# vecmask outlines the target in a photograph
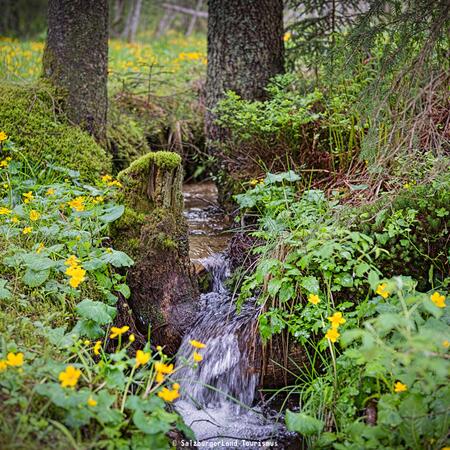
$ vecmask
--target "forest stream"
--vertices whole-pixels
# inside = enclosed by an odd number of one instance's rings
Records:
[[[226,232],[227,223],[218,206],[216,186],[212,183],[197,183],[184,186],[185,216],[189,224],[191,257],[194,264],[209,272],[211,279],[210,292],[200,295],[201,312],[184,338],[177,357],[180,367],[190,356],[193,351],[189,341],[198,339],[207,345],[202,351],[203,361],[196,368],[184,367],[177,373],[183,394],[175,407],[183,417],[187,425],[191,427],[202,446],[218,448],[239,447],[253,447],[274,444],[281,436],[286,437],[286,429],[273,418],[267,417],[260,407],[253,407],[259,375],[251,366],[252,346],[250,337],[255,324],[258,311],[254,304],[250,302],[243,305],[242,309],[237,314],[233,298],[224,283],[231,273],[226,252],[229,236]]]

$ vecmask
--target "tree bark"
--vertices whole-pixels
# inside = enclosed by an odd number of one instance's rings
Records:
[[[206,135],[211,147],[212,141],[221,141],[224,137],[224,132],[215,124],[213,110],[226,91],[233,90],[245,99],[252,100],[263,100],[266,96],[265,88],[270,78],[284,71],[283,12],[283,0],[208,0],[208,61],[206,91]]]
[[[107,71],[108,49],[108,0],[48,0],[48,35],[43,60],[44,77],[48,78],[53,84],[64,92],[65,96],[63,108],[69,120],[80,126],[96,138],[99,142],[104,143],[106,136],[107,104]]]

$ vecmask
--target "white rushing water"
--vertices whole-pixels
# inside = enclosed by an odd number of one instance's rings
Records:
[[[238,314],[223,283],[229,275],[229,267],[227,259],[223,254],[215,254],[201,261],[203,265],[212,275],[212,292],[201,295],[201,312],[189,332],[184,338],[177,357],[177,365],[182,365],[185,360],[191,358],[194,349],[188,341],[193,340],[201,341],[206,347],[198,351],[203,357],[197,368],[184,367],[177,374],[181,389],[182,397],[176,404],[176,408],[195,433],[198,447],[213,448],[276,446],[275,438],[285,431],[282,425],[266,418],[259,409],[253,407],[259,375],[251,362],[255,360],[253,352],[256,348],[253,340],[258,338],[255,332],[257,309],[251,304],[244,305]]]

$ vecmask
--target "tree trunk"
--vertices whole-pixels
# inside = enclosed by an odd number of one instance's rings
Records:
[[[48,35],[43,60],[44,77],[48,78],[53,84],[64,92],[65,98],[63,108],[70,120],[84,129],[96,138],[100,142],[104,142],[106,135],[107,105],[107,71],[108,49],[108,0],[48,0]]]
[[[135,40],[138,27],[140,19],[142,4],[142,0],[135,0],[132,12],[131,20],[127,38],[128,42],[134,42]]]
[[[137,324],[143,334],[147,336],[150,328],[152,342],[156,345],[164,345],[168,354],[175,354],[187,328],[193,323],[198,311],[198,289],[194,271],[190,261],[187,223],[183,216],[183,201],[182,192],[183,170],[181,157],[177,153],[165,152],[151,152],[132,163],[128,168],[118,174],[118,178],[123,185],[121,202],[125,205],[125,213],[112,227],[111,233],[116,247],[128,253],[135,261],[134,266],[128,270],[127,280],[132,292],[129,302],[135,316]]]
[[[265,88],[270,78],[284,71],[283,12],[283,0],[208,0],[208,64],[206,89],[207,93],[206,134],[210,144],[214,141],[222,140],[224,136],[223,130],[213,123],[214,117],[212,110],[227,90],[233,90],[245,99],[252,100],[263,100],[266,96]]]

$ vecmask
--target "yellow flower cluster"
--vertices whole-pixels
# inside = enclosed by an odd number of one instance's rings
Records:
[[[65,265],[68,267],[65,272],[70,278],[69,283],[73,288],[77,288],[80,283],[84,281],[86,272],[79,264],[79,259],[74,255],[72,255],[65,261]]]
[[[101,181],[102,179],[102,182],[107,184],[107,186],[111,187],[115,186],[116,187],[122,187],[122,185],[119,181],[115,180],[113,180],[112,176],[107,174],[107,175],[102,176]]]
[[[206,347],[206,345],[205,344],[195,340],[190,340],[189,342],[194,348],[198,349],[202,349]],[[195,362],[199,362],[203,360],[203,356],[197,351],[194,351],[193,356],[192,354],[193,359]]]
[[[6,157],[6,158],[0,161],[0,168],[7,168],[9,163],[10,162],[12,158],[10,157]]]
[[[24,357],[23,353],[19,352],[17,353],[9,352],[6,357],[6,359],[0,360],[0,372],[2,372],[5,370],[9,367],[20,367],[23,365],[24,361]]]
[[[85,210],[85,204],[84,206],[85,198],[81,196],[79,196],[74,199],[68,202],[68,205],[72,208],[78,212],[81,212]]]
[[[338,331],[339,326],[345,323],[346,321],[343,317],[341,312],[335,312],[332,316],[328,317],[328,319],[331,323],[331,327],[327,332],[325,336],[326,338],[332,342],[336,342],[340,335]]]
[[[161,362],[155,362],[154,367],[154,368],[156,372],[156,382],[161,384],[164,380],[166,375],[170,375],[174,372],[174,368],[173,364],[171,364],[167,365]]]
[[[32,191],[30,191],[23,194],[22,195],[24,198],[24,203],[30,203],[34,198]]]

